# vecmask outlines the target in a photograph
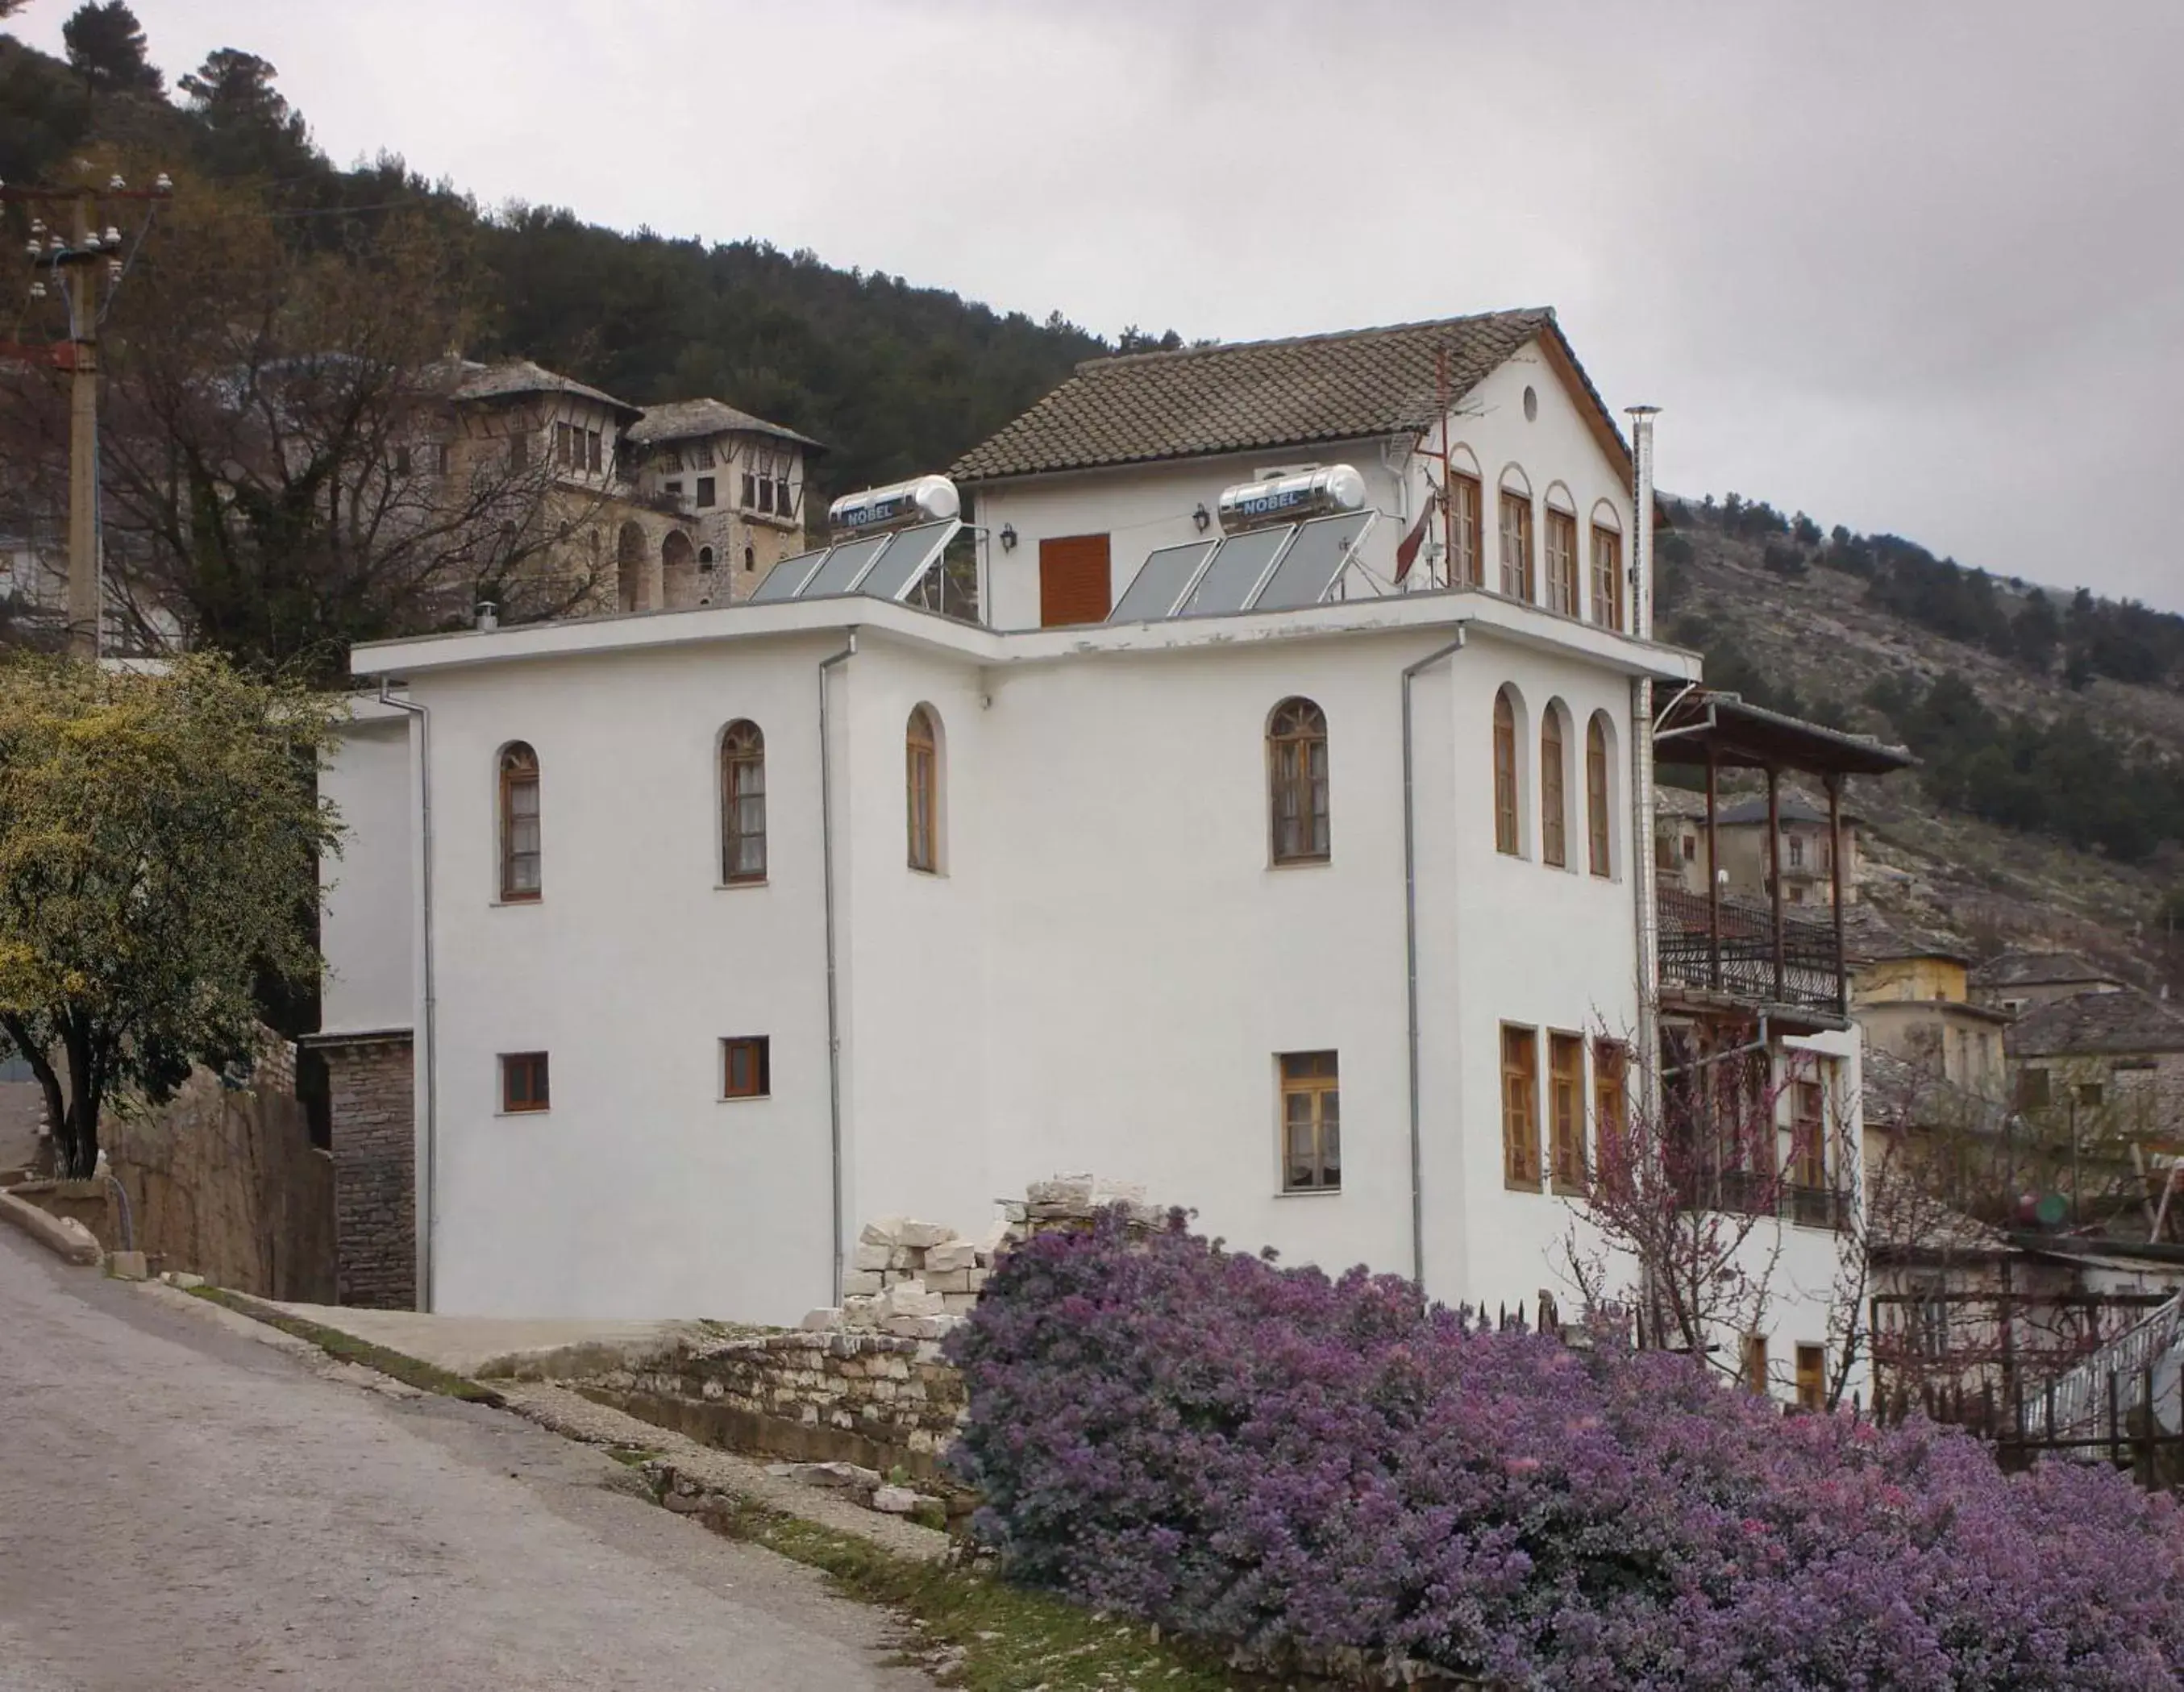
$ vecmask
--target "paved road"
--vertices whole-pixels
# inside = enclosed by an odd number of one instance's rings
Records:
[[[884,1617],[827,1594],[809,1570],[717,1537],[627,1492],[619,1465],[504,1413],[428,1396],[400,1400],[313,1372],[296,1358],[129,1287],[61,1264],[0,1227],[0,1692],[195,1692],[274,1687],[322,1692],[431,1687],[915,1692],[931,1684],[920,1673],[889,1665]]]

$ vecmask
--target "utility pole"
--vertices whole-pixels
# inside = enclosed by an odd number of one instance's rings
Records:
[[[68,337],[47,349],[0,346],[0,353],[46,355],[70,375],[70,400],[67,644],[70,656],[95,661],[100,654],[103,590],[99,504],[101,483],[98,426],[99,277],[104,274],[109,294],[125,273],[120,230],[112,223],[98,227],[103,201],[156,201],[171,193],[171,180],[162,172],[150,190],[129,190],[120,176],[114,175],[103,192],[87,185],[73,189],[0,188],[0,199],[68,209],[71,231],[66,239],[34,216],[26,250],[34,267],[53,273],[66,307]],[[32,298],[45,297],[43,282],[32,282]]]

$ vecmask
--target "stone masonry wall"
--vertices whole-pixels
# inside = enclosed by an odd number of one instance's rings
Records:
[[[974,1244],[946,1227],[900,1217],[883,1218],[862,1230],[842,1307],[811,1311],[799,1330],[744,1329],[694,1342],[640,1371],[619,1371],[583,1384],[589,1394],[644,1418],[729,1448],[811,1463],[847,1463],[883,1474],[899,1467],[920,1482],[943,1479],[942,1461],[967,1405],[962,1376],[941,1358],[942,1342],[972,1311],[995,1258],[1019,1241],[1051,1228],[1082,1228],[1111,1204],[1126,1203],[1139,1227],[1157,1226],[1162,1214],[1144,1205],[1141,1189],[1106,1185],[1084,1175],[1032,1183],[1023,1200],[1008,1202],[988,1239]]]
[[[334,1188],[337,1297],[341,1304],[375,1308],[413,1309],[416,1306],[415,1261],[414,1047],[408,1035],[326,1045],[322,1049],[328,1070]]]

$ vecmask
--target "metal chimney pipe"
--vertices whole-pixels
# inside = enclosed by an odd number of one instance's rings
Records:
[[[1658,1123],[1661,1112],[1658,888],[1653,863],[1655,818],[1652,681],[1643,675],[1632,683],[1630,882],[1634,890],[1638,1000],[1637,1053],[1641,1108],[1646,1122]],[[1643,641],[1653,637],[1654,510],[1653,423],[1658,407],[1641,404],[1627,409],[1632,421],[1635,543],[1631,587],[1633,634]]]

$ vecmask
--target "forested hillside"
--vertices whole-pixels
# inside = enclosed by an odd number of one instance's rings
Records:
[[[1986,575],[1893,536],[1859,536],[1736,496],[1668,502],[1674,526],[1663,538],[1657,615],[1661,635],[1706,653],[1708,680],[1761,703],[1909,746],[1921,761],[1912,773],[1858,786],[1857,807],[1881,830],[1876,902],[1984,938],[2068,943],[2165,977],[2179,961],[2170,937],[2184,916],[2184,617]]]
[[[428,183],[390,157],[365,170],[338,170],[312,146],[304,120],[278,92],[275,67],[243,52],[222,52],[179,80],[170,100],[139,36],[133,49],[125,33],[101,33],[86,62],[72,66],[0,35],[0,181],[54,181],[78,153],[102,149],[170,170],[186,188],[192,180],[256,190],[295,242],[332,252],[370,243],[391,219],[427,220],[465,263],[471,325],[463,351],[476,358],[518,353],[639,404],[707,393],[815,436],[834,448],[818,467],[822,487],[835,492],[941,467],[1056,385],[1081,359],[1111,348],[1056,314],[1042,324],[884,275],[845,271],[754,238],[720,243],[603,229],[550,208],[482,208],[449,186]]]
[[[124,4],[105,3],[75,14],[65,63],[0,35],[0,179],[53,182],[93,154],[172,170],[182,190],[251,198],[292,247],[343,258],[425,228],[452,258],[465,353],[524,354],[641,404],[708,392],[827,441],[822,484],[832,492],[941,466],[1040,396],[1105,343],[1056,314],[1041,323],[882,275],[844,271],[751,238],[719,244],[599,228],[551,208],[481,208],[453,186],[424,181],[394,158],[353,171],[334,169],[279,92],[275,68],[241,50],[225,50],[169,84]],[[1708,679],[1759,700],[1908,743],[1923,762],[1915,773],[1861,788],[1856,801],[1881,832],[1876,898],[1999,938],[2049,937],[2165,968],[2161,938],[2184,915],[2184,617],[1987,576],[1893,536],[1861,536],[1736,496],[1679,504],[1661,553],[1660,632],[1707,652]],[[19,208],[8,208],[9,252],[20,244]]]

